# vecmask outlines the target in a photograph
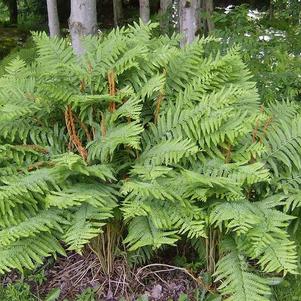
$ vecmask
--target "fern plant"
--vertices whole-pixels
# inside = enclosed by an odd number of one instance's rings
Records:
[[[299,106],[293,103],[261,105],[254,83],[239,54],[240,48],[232,48],[224,55],[218,54],[206,55],[205,49],[212,38],[200,39],[183,49],[178,48],[179,37],[154,37],[152,32],[156,25],[135,24],[129,28],[115,29],[106,36],[85,38],[86,53],[78,59],[66,39],[50,39],[44,34],[34,34],[38,58],[30,66],[20,59],[15,59],[6,69],[6,74],[0,78],[0,272],[4,273],[12,269],[32,268],[47,256],[65,253],[65,248],[79,252],[94,238],[100,235],[104,225],[121,212],[128,232],[124,240],[129,252],[135,252],[142,257],[148,257],[157,249],[166,245],[174,246],[181,237],[186,237],[196,244],[210,245],[213,240],[218,241],[219,256],[213,257],[213,271],[221,293],[228,300],[269,300],[271,280],[263,275],[297,273],[297,257],[294,243],[290,238],[286,229],[294,218],[288,211],[300,205],[298,171],[300,167],[301,123]]]

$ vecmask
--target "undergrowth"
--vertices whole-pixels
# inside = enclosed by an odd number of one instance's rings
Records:
[[[37,56],[32,65],[17,57],[5,68],[6,72],[0,80],[0,273],[6,273],[13,269],[32,269],[50,256],[65,255],[67,250],[82,253],[85,248],[90,248],[97,256],[102,267],[101,272],[110,276],[115,259],[122,258],[133,265],[148,262],[161,248],[178,245],[181,238],[187,239],[188,245],[205,258],[201,273],[192,274],[205,293],[204,299],[218,293],[228,300],[269,301],[272,293],[270,286],[280,282],[286,274],[296,274],[298,270],[296,246],[288,230],[301,205],[299,172],[301,168],[301,127],[300,104],[291,99],[278,101],[261,101],[250,73],[241,59],[240,48],[235,46],[222,53],[207,53],[206,48],[215,38],[199,39],[183,49],[178,48],[179,36],[153,36],[154,25],[135,24],[127,28],[117,29],[105,36],[87,38],[84,42],[86,51],[81,58],[76,57],[66,39],[50,39],[44,34],[34,34]],[[208,284],[205,280],[205,274],[210,280]]]

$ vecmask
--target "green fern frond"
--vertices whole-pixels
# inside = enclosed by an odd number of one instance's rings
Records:
[[[15,163],[16,163],[17,166],[22,166],[32,164],[33,162],[46,160],[48,159],[47,157],[48,149],[46,149],[37,145],[11,145],[7,144],[5,145],[1,145],[0,148],[0,159],[3,160],[10,160]]]
[[[129,146],[135,149],[139,149],[139,145],[140,139],[139,135],[143,130],[140,124],[134,122],[125,125],[121,125],[114,127],[108,129],[105,136],[98,139],[90,143],[88,147],[89,153],[89,158],[92,160],[98,159],[102,162],[107,162],[114,152],[116,148],[120,145],[124,145]]]
[[[51,230],[55,230],[63,233],[62,225],[66,224],[67,222],[63,216],[63,212],[56,209],[48,209],[50,210],[39,211],[35,216],[29,215],[27,219],[14,226],[9,227],[1,230],[0,233],[0,248],[9,245],[18,240],[22,238],[30,237],[35,236],[41,232],[51,232]]]
[[[92,205],[83,205],[74,210],[70,224],[65,233],[63,238],[69,247],[67,248],[70,250],[74,250],[80,254],[83,246],[87,244],[91,239],[97,236],[102,232],[101,228],[106,224],[106,220],[112,217],[112,211],[108,208],[103,208],[99,209],[91,206]]]
[[[198,151],[198,147],[191,141],[189,139],[181,140],[168,140],[160,143],[148,149],[144,150],[139,159],[140,162],[147,165],[159,165],[163,164],[167,165],[179,162],[182,158],[190,156],[196,154]]]
[[[6,178],[3,186],[0,186],[0,210],[3,214],[7,214],[10,210],[12,208],[17,204],[29,203],[34,205],[38,201],[32,196],[35,194],[40,194],[44,195],[52,189],[54,190],[58,189],[57,182],[61,176],[56,174],[50,169],[42,169],[30,173],[24,176],[12,176]]]
[[[264,272],[283,272],[285,276],[288,273],[297,274],[297,266],[298,256],[296,250],[296,246],[294,242],[287,239],[283,239],[279,240],[276,240],[270,243],[265,250],[262,256],[260,257],[259,262]]]
[[[224,242],[226,255],[219,260],[215,274],[215,282],[219,282],[222,281],[218,288],[227,301],[235,301],[239,300],[250,301],[266,301],[270,300],[271,291],[270,291],[267,280],[252,272],[247,262],[247,258],[240,252],[234,240],[228,238],[226,242]]]
[[[288,212],[288,210],[289,210],[293,211],[296,207],[297,208],[301,206],[301,191],[299,190],[290,190],[288,195],[286,199],[283,202],[284,207],[285,205],[285,211]]]
[[[238,163],[225,163],[220,160],[208,160],[199,170],[206,175],[214,177],[218,176],[228,178],[241,185],[245,184],[250,185],[260,182],[265,182],[269,181],[270,177],[269,170],[266,169],[264,163],[258,162],[251,164],[247,164],[242,162]]]
[[[57,253],[65,255],[65,251],[64,250],[56,239],[51,235],[43,232],[43,235],[34,237],[24,238],[17,241],[5,247],[0,248],[0,274],[11,271],[13,269],[17,269],[22,272],[24,267],[28,269],[34,269],[36,264],[42,264],[45,257],[48,257]]]
[[[140,117],[142,109],[142,100],[136,96],[132,96],[128,99],[125,99],[125,102],[114,112],[113,113],[112,119],[115,120],[120,117],[124,117],[129,118],[133,120],[140,120]]]
[[[116,206],[116,196],[117,192],[112,188],[99,184],[78,183],[69,188],[56,192],[54,191],[47,195],[45,199],[46,205],[49,207],[57,207],[61,209],[80,205],[86,203],[96,208],[102,208],[106,209],[111,210]]]
[[[185,184],[183,193],[185,197],[193,197],[193,199],[198,199],[203,200],[203,194],[206,193],[206,196],[209,197],[214,195],[220,198],[232,199],[233,200],[241,199],[243,196],[240,184],[236,182],[232,179],[227,177],[211,175],[207,175],[202,173],[188,170],[183,170],[180,175],[183,175],[174,181],[179,181],[179,186],[181,181],[181,183]],[[200,194],[198,198],[199,192]]]
[[[58,38],[53,39],[49,39],[46,33],[34,33],[33,38],[37,48],[38,57],[37,61],[42,63],[48,61],[49,65],[47,67],[48,73],[63,65],[69,62],[73,59],[75,60],[75,56],[73,52],[71,47],[68,46],[67,40]]]
[[[286,122],[282,121],[279,126],[274,126],[272,130],[270,130],[269,134],[264,141],[269,148],[266,158],[266,160],[274,171],[277,176],[279,172],[278,162],[290,171],[294,168],[301,169],[301,155],[300,151],[301,141],[301,121],[300,117]]]
[[[129,246],[129,251],[133,251],[146,246],[150,246],[154,249],[158,249],[163,245],[175,245],[175,242],[180,238],[176,235],[177,231],[165,230],[167,231],[157,229],[150,220],[146,217],[136,217],[130,222],[129,227],[129,233],[124,242]]]
[[[215,206],[214,207],[210,214],[210,222],[220,227],[224,224],[227,229],[230,230],[235,231],[238,235],[247,233],[251,229],[260,222],[260,219],[258,218],[256,210],[254,210],[252,204],[247,201],[241,200],[243,201],[239,201],[227,202],[221,203]]]
[[[125,181],[125,182],[121,190],[122,195],[127,195],[127,199],[135,198],[136,196],[145,197],[150,197],[150,196],[156,199],[163,200],[167,200],[172,201],[180,199],[180,197],[177,193],[177,191],[173,191],[170,187],[167,187],[155,180],[150,182],[145,182],[134,180],[130,180],[132,181]]]
[[[164,166],[142,165],[135,165],[131,171],[131,175],[135,176],[136,175],[143,180],[154,180],[162,176],[166,176],[168,173],[172,171],[172,168]]]

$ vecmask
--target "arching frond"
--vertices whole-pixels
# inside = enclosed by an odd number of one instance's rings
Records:
[[[216,278],[215,282],[222,281],[222,284],[220,284],[219,289],[226,298],[225,300],[232,301],[240,300],[251,301],[266,301],[270,300],[271,291],[270,291],[267,280],[252,272],[247,262],[247,258],[240,252],[234,240],[230,239],[227,239],[225,249],[226,255],[219,260],[215,274]]]
[[[64,236],[64,240],[67,244],[69,250],[74,250],[80,253],[84,245],[88,243],[91,239],[99,235],[102,231],[101,229],[106,223],[105,221],[112,216],[112,212],[106,208],[99,209],[91,206],[92,205],[83,205],[78,208],[75,208],[70,222],[70,226],[68,227]]]

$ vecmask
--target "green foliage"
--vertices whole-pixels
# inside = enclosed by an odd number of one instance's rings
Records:
[[[18,282],[14,284],[8,284],[6,287],[0,286],[0,297],[2,301],[13,301],[11,300],[18,301],[36,301],[37,299],[32,294],[30,290],[30,286],[28,284],[20,282]]]
[[[301,86],[301,79],[299,75],[301,68],[300,52],[301,50],[301,36],[300,25],[294,20],[299,18],[300,12],[300,4],[295,1],[271,1],[273,6],[273,10],[250,12],[248,5],[237,6],[231,10],[226,14],[224,11],[216,12],[214,17],[216,28],[214,35],[223,38],[223,48],[227,49],[229,46],[239,44],[243,50],[242,54],[244,62],[246,62],[256,81],[262,100],[266,103],[276,100],[283,101],[287,99],[291,100],[299,97]]]
[[[5,23],[9,21],[9,14],[8,9],[6,5],[4,3],[0,2],[0,24],[3,23]]]
[[[1,301],[58,301],[60,297],[61,290],[57,288],[52,289],[45,297],[40,297],[36,296],[31,292],[31,288],[29,284],[18,280],[14,283],[11,283],[6,286],[0,286],[0,295]],[[75,297],[74,301],[96,301],[96,298],[94,290],[89,288],[85,290],[80,294]],[[68,301],[68,299],[64,299],[64,301]]]
[[[178,48],[179,37],[155,37],[151,34],[156,25],[135,24],[128,28],[116,29],[106,36],[90,37],[85,40],[86,53],[80,57],[75,56],[67,40],[50,39],[44,34],[35,34],[37,58],[33,64],[27,64],[19,58],[12,61],[0,79],[0,221],[0,272],[15,269],[31,268],[49,255],[64,254],[61,242],[70,250],[81,252],[83,247],[102,232],[103,226],[121,213],[127,230],[124,242],[128,249],[145,258],[162,246],[175,245],[181,237],[202,242],[214,229],[223,243],[219,245],[221,257],[214,275],[220,292],[230,300],[268,300],[270,293],[268,274],[284,274],[297,272],[296,246],[289,236],[287,229],[293,218],[289,211],[283,212],[283,208],[299,207],[297,199],[300,181],[292,177],[300,172],[300,105],[292,100],[286,104],[273,102],[262,108],[255,85],[236,47],[231,47],[226,53],[206,56],[207,47],[214,39],[200,39],[183,49]]]
[[[296,301],[300,301],[301,299],[301,289],[299,284],[300,282],[300,276],[289,276],[282,282],[278,286],[274,287],[273,293],[274,297],[273,301],[292,300]]]
[[[243,254],[239,252],[239,250],[236,244],[233,240],[229,239],[224,242],[228,254],[219,261],[215,275],[217,276],[215,281],[224,280],[220,286],[219,285],[219,290],[221,290],[223,295],[230,296],[225,299],[227,300],[253,300],[268,301],[269,299],[270,291],[267,285],[269,281],[251,272],[251,270],[247,261]]]
[[[75,301],[96,301],[95,297],[96,298],[94,290],[90,288],[89,288],[85,290],[80,294],[75,297],[77,298],[73,300]],[[62,291],[58,288],[54,288],[56,289],[51,290],[47,296],[46,297],[44,301],[55,301],[59,300],[61,292]],[[64,299],[64,301],[69,301],[66,299]]]
[[[33,44],[32,46],[32,42],[33,41],[29,40],[21,47],[16,47],[4,58],[0,62],[0,74],[1,76],[5,74],[5,69],[12,60],[18,57],[25,61],[25,62],[29,64],[33,62],[36,54],[35,49]]]

